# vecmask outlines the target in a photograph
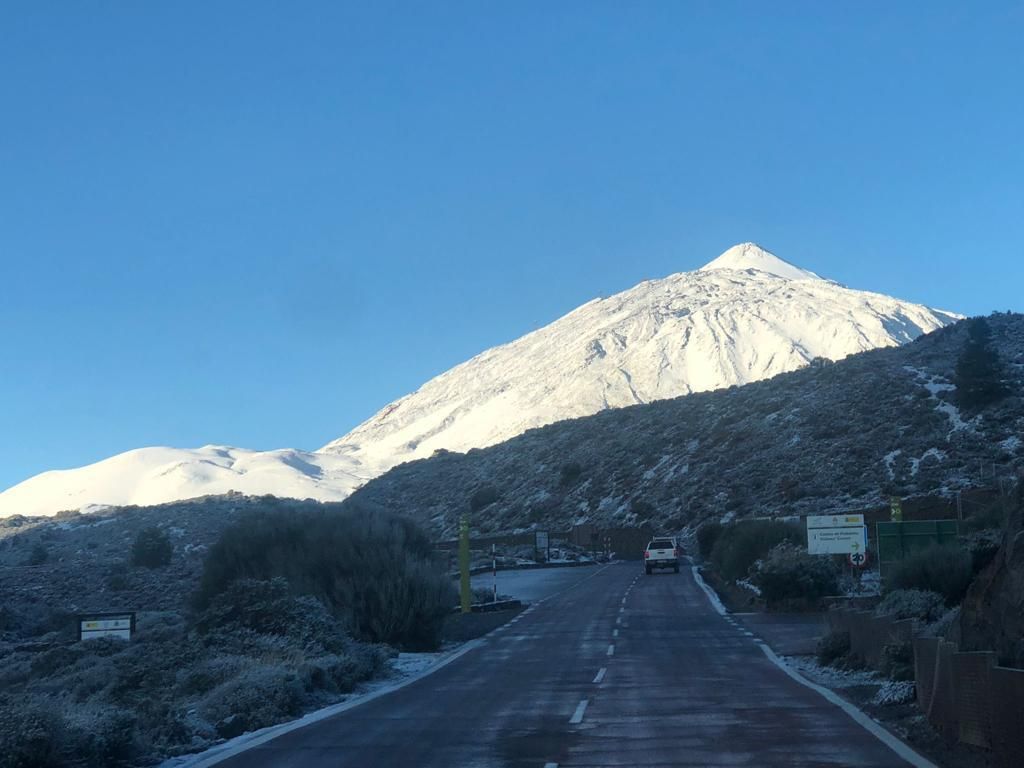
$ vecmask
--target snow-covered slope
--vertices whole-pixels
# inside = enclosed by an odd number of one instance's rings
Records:
[[[383,466],[428,456],[439,448],[461,451],[504,441],[531,428],[612,408],[752,382],[801,367],[817,356],[836,360],[857,352],[905,343],[960,317],[873,293],[852,290],[792,265],[750,242],[735,246],[699,270],[648,281],[610,298],[593,300],[555,322],[509,344],[490,349],[426,383],[419,390],[391,404],[345,436],[320,450]]]
[[[648,281],[610,298],[593,300],[551,324],[510,343],[486,351],[424,384],[419,390],[392,403],[345,436],[312,453],[293,450],[262,452],[212,446],[197,449],[149,448],[128,452],[80,469],[42,473],[0,494],[0,517],[16,514],[45,514],[96,504],[151,504],[229,491],[337,501],[367,480],[404,461],[428,456],[438,449],[463,451],[504,441],[534,427],[614,408],[755,381],[804,366],[815,357],[837,359],[872,348],[899,345],[956,320],[958,316],[872,293],[851,290],[788,263],[750,242],[735,246],[699,270]]]
[[[339,500],[378,472],[362,476],[359,467],[346,457],[288,449],[261,452],[223,446],[211,445],[196,449],[155,447],[132,450],[81,468],[45,472],[0,493],[0,517],[16,514],[52,514],[59,511],[109,505],[148,505],[212,494],[223,494],[234,490],[249,495],[269,494],[294,498],[314,498],[325,501]]]

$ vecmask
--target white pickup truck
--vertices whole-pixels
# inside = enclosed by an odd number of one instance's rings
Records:
[[[651,575],[655,568],[672,568],[675,573],[679,573],[679,563],[680,551],[675,538],[657,538],[650,541],[644,552],[645,568],[646,575]]]

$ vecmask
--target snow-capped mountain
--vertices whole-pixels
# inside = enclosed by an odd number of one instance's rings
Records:
[[[788,263],[753,243],[738,244],[700,269],[646,282],[606,299],[595,299],[549,325],[508,344],[490,349],[424,384],[419,390],[392,403],[347,435],[321,448],[321,452],[348,456],[362,463],[387,466],[431,455],[437,449],[460,451],[499,443],[532,428],[613,408],[753,382],[802,367],[816,356],[836,360],[858,352],[902,344],[960,318],[955,315],[873,293],[852,290]]]
[[[510,343],[486,351],[427,382],[419,389],[387,406],[350,433],[314,452],[291,450],[260,452],[216,446],[194,449],[150,448],[131,451],[79,469],[43,473],[0,493],[0,517],[16,514],[45,514],[93,505],[151,504],[229,491],[326,500],[343,499],[356,487],[403,461],[426,457],[440,449],[463,451],[499,443],[535,427],[604,410],[751,382],[804,366],[815,357],[837,359],[874,348],[899,345],[958,319],[958,315],[843,286],[788,263],[756,245],[747,243],[731,248],[701,269],[645,282],[612,297],[590,301],[557,321]]]

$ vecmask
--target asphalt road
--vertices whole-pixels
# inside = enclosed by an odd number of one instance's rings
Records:
[[[354,709],[283,735],[219,764],[233,768],[292,767],[415,768],[433,766],[448,768],[540,768],[561,766],[906,766],[905,762],[833,704],[788,677],[765,656],[753,637],[715,612],[688,570],[645,577],[636,563],[618,564],[591,571],[533,606],[508,627],[491,634],[483,643],[432,675]]]

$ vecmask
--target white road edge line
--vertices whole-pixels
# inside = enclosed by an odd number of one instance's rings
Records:
[[[856,722],[886,745],[901,758],[916,768],[938,768],[935,764],[923,757],[855,706],[829,689],[811,682],[789,667],[766,644],[761,644],[760,648],[770,660],[793,680],[818,693],[827,700],[840,708]]]
[[[457,651],[424,670],[380,689],[359,697],[354,700],[346,701],[309,713],[298,719],[268,727],[262,730],[246,735],[253,736],[242,743],[225,749],[214,755],[195,755],[193,761],[187,761],[181,764],[180,768],[205,768],[212,766],[265,743],[284,734],[313,724],[362,705],[403,688],[447,666],[471,651],[484,645],[486,638],[480,638],[468,642]],[[218,750],[216,746],[209,751]]]
[[[600,669],[592,682],[595,684],[600,684],[603,680],[607,672],[607,668],[600,668]]]
[[[722,616],[726,616],[728,612],[716,593],[705,583],[699,571],[699,566],[692,566],[693,577],[697,583],[706,594],[714,609]]]
[[[589,703],[589,699],[582,699],[580,702],[570,720],[569,723],[574,725],[579,724],[582,722],[586,709]]]
[[[559,764],[554,762],[547,762],[549,763],[545,763],[544,768],[559,768]]]
[[[757,644],[767,657],[771,661],[793,680],[816,692],[828,701],[840,708],[857,723],[887,746],[901,758],[916,768],[939,768],[935,764],[929,761],[877,723],[855,706],[828,689],[811,682],[784,664],[766,643]],[[697,566],[692,566],[692,572],[695,580],[705,593],[715,610],[721,615],[726,615],[726,609],[718,597],[702,579]]]

